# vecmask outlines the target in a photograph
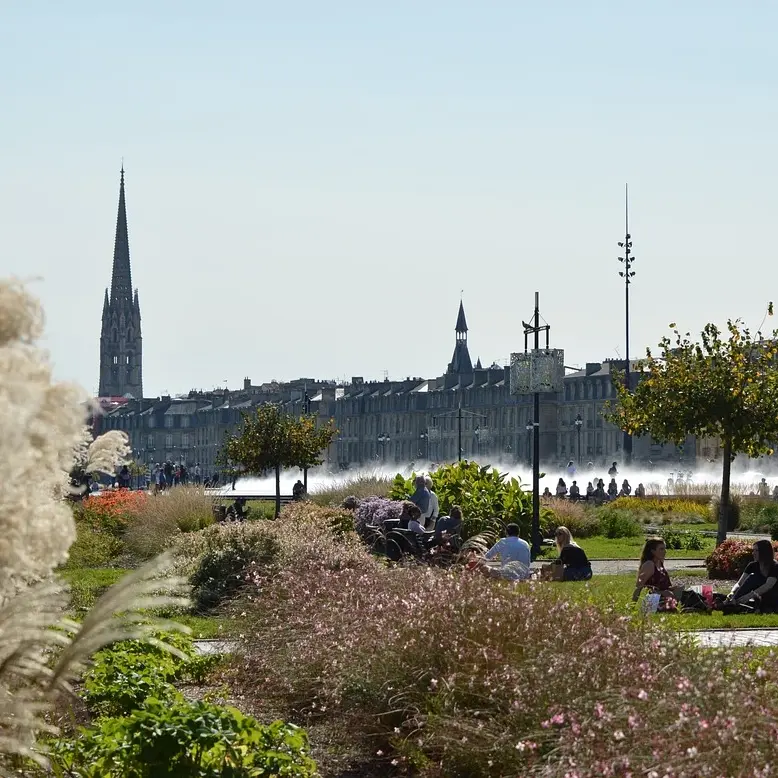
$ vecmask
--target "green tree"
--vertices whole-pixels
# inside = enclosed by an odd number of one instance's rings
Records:
[[[321,452],[330,445],[337,431],[331,419],[326,426],[317,426],[315,417],[310,415],[292,416],[285,414],[281,406],[274,404],[259,405],[253,412],[242,413],[242,425],[237,433],[226,438],[220,453],[219,461],[247,474],[261,476],[271,471],[275,471],[276,499],[276,517],[280,512],[281,501],[280,488],[280,475],[283,468],[312,468],[322,463]]]
[[[724,334],[713,324],[706,325],[702,332],[700,343],[691,342],[688,332],[682,336],[673,323],[673,339],[665,338],[659,343],[660,355],[656,357],[647,349],[647,359],[639,364],[640,381],[630,394],[621,380],[614,380],[619,402],[607,416],[617,426],[633,435],[648,435],[660,442],[672,442],[679,446],[689,434],[701,437],[717,438],[723,450],[723,467],[717,545],[726,539],[730,497],[731,462],[738,453],[754,457],[772,453],[773,442],[778,438],[778,330],[765,340],[758,331],[755,338],[739,320],[729,321]],[[767,313],[772,316],[772,302]]]

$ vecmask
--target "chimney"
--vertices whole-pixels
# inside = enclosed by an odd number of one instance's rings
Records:
[[[589,376],[599,371],[602,367],[602,363],[586,363],[586,375]]]

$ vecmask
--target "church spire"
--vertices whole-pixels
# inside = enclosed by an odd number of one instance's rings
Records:
[[[468,329],[466,321],[464,309],[462,300],[460,300],[460,305],[455,329],[458,335],[464,334],[466,336]]]
[[[124,169],[122,164],[120,179],[119,200],[116,227],[110,301],[114,303],[123,300],[132,301],[133,296],[126,211],[125,197]]]
[[[449,372],[457,374],[469,374],[473,372],[473,367],[467,343],[467,335],[468,329],[464,311],[463,302],[460,300],[459,310],[455,329],[456,333],[456,337],[455,348],[451,363],[449,365]]]
[[[110,293],[107,288],[104,295],[100,344],[100,372],[99,393],[101,397],[142,397],[142,344],[140,307],[137,290],[133,290],[131,274],[125,197],[124,168],[122,163],[120,179],[119,198]]]

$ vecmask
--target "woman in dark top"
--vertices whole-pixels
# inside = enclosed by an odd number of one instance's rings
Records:
[[[563,564],[563,581],[581,581],[591,579],[592,575],[591,565],[584,551],[573,541],[571,532],[565,526],[559,526],[555,534],[556,543],[559,554],[558,563]]]
[[[669,575],[664,567],[666,552],[665,541],[661,538],[649,538],[645,544],[641,557],[636,586],[632,599],[636,602],[643,588],[647,588],[653,592],[660,594],[663,600],[668,600],[676,597],[676,593],[672,589]]]
[[[778,564],[775,560],[772,545],[769,540],[760,540],[754,543],[753,550],[754,562],[749,563],[740,579],[735,585],[727,599],[731,603],[738,605],[744,605],[765,612],[778,611]]]

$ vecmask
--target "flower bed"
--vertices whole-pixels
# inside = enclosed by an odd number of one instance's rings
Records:
[[[713,579],[723,579],[736,580],[741,576],[745,568],[753,559],[753,542],[739,539],[728,539],[715,549],[706,559],[706,565],[709,577]],[[774,549],[778,554],[778,540],[772,544]]]

